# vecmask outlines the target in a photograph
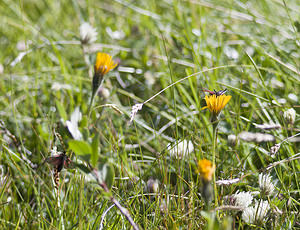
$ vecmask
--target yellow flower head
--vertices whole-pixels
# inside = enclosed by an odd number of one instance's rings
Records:
[[[215,166],[213,166],[211,161],[204,159],[198,161],[198,166],[196,172],[200,174],[200,177],[204,179],[206,181],[210,181],[212,180],[212,176],[214,172],[215,168]]]
[[[208,108],[212,114],[213,113],[214,115],[218,115],[225,106],[229,101],[231,98],[231,96],[223,95],[225,94],[221,95],[218,96],[214,94],[212,95],[207,96],[206,94],[205,99],[207,106],[204,108]]]
[[[112,58],[109,54],[98,52],[97,54],[95,66],[94,65],[95,74],[99,74],[103,76],[104,75],[117,66],[117,62],[116,64],[112,59]]]

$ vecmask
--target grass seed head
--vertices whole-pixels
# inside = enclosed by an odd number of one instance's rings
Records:
[[[130,115],[130,123],[133,121],[138,111],[142,109],[143,105],[143,103],[137,103],[139,104],[135,104],[133,107],[132,105],[132,109]]]

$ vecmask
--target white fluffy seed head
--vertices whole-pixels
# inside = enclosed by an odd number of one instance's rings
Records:
[[[95,28],[92,27],[89,23],[85,22],[80,26],[79,30],[80,32],[80,39],[83,45],[84,44],[90,44],[94,43],[97,39],[97,36],[98,34]]]
[[[232,134],[231,134],[229,135],[228,136],[228,145],[233,147],[237,145],[239,142],[238,137],[236,135]]]
[[[179,142],[178,142],[174,144],[172,143],[169,144],[167,148],[168,148],[170,155],[176,158],[181,159],[186,156],[190,154],[190,153],[194,151],[194,146],[192,142],[190,141],[184,140]]]
[[[244,210],[242,214],[242,218],[246,223],[251,224],[262,224],[270,208],[268,201],[257,201],[256,199],[254,207],[252,206],[248,207]]]
[[[247,208],[252,203],[253,197],[250,192],[240,192],[238,191],[237,193],[233,195],[234,201],[234,205],[237,206],[241,207],[243,210]]]
[[[270,195],[274,192],[275,188],[274,184],[272,182],[272,177],[268,174],[261,174],[263,173],[259,174],[259,186],[261,190],[262,193],[266,195]]]
[[[289,124],[293,125],[295,121],[296,115],[296,111],[292,108],[287,110],[286,110],[283,115],[284,118],[287,124]]]

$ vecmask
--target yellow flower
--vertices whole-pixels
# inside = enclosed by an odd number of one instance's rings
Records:
[[[95,66],[94,65],[95,74],[104,75],[117,66],[117,62],[116,64],[112,59],[112,58],[109,54],[98,52],[97,54]]]
[[[226,105],[229,101],[231,98],[231,96],[223,95],[225,94],[221,95],[218,96],[214,94],[209,96],[207,95],[206,94],[205,99],[207,106],[203,108],[208,108],[212,114],[217,116]]]
[[[212,180],[212,176],[214,172],[215,168],[215,166],[213,166],[211,161],[204,159],[198,161],[198,166],[196,172],[200,174],[200,177],[204,179],[206,181],[210,181]]]

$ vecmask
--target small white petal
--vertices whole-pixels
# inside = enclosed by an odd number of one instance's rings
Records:
[[[117,31],[111,31],[113,30],[109,27],[106,27],[106,31],[108,34],[112,39],[121,40],[125,37],[125,33],[121,30],[120,31],[116,30]]]
[[[74,111],[71,116],[71,121],[66,121],[66,124],[68,129],[72,136],[75,140],[80,140],[82,139],[82,135],[78,128],[78,122],[81,120],[82,116],[81,111],[80,113],[79,107],[76,107]]]
[[[290,94],[288,94],[288,98],[293,101],[296,102],[298,101],[298,96],[292,93]]]
[[[230,184],[238,183],[240,180],[240,178],[236,178],[234,179],[224,180],[220,180],[216,181],[216,184],[219,185],[232,185]]]

